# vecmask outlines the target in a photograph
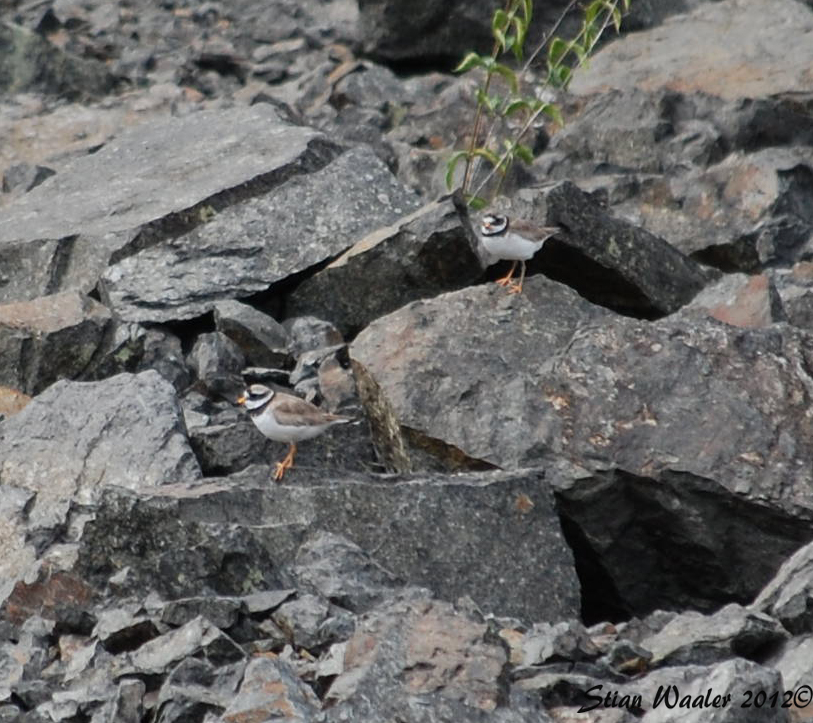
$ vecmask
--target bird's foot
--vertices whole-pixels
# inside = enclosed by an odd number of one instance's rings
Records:
[[[497,279],[494,283],[503,287],[510,286],[514,283],[512,280],[512,275],[508,275],[508,276]]]
[[[511,282],[509,285],[508,295],[516,294],[521,294],[523,288],[521,283]]]
[[[287,470],[293,467],[293,462],[296,452],[296,446],[293,444],[285,458],[281,461],[276,463],[276,468],[273,479],[279,483],[283,478]]]

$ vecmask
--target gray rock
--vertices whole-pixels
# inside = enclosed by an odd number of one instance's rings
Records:
[[[178,598],[165,604],[161,614],[161,621],[178,628],[197,617],[203,617],[217,627],[221,629],[227,629],[236,623],[241,607],[240,600],[235,598],[217,597]]]
[[[764,613],[750,612],[738,604],[728,604],[712,615],[707,616],[690,611],[677,616],[655,635],[641,641],[641,645],[653,653],[652,665],[679,665],[696,664],[707,665],[736,656],[750,658],[781,643],[788,637],[787,633],[777,621]]]
[[[103,299],[126,320],[153,322],[196,317],[213,309],[216,301],[266,290],[274,283],[335,256],[374,229],[391,223],[416,207],[415,199],[367,148],[350,149],[318,171],[292,176],[260,197],[250,199],[217,212],[211,220],[182,235],[121,260],[103,273],[101,288]],[[327,157],[329,161],[335,153],[332,149]]]
[[[300,589],[313,592],[348,610],[358,613],[365,612],[388,596],[400,581],[391,573],[378,564],[368,553],[344,536],[323,532],[319,532],[303,544],[297,552],[293,567],[293,574]]]
[[[813,635],[800,635],[789,640],[773,655],[767,658],[764,662],[766,666],[775,669],[781,674],[785,690],[795,690],[804,685],[809,685],[813,668]]]
[[[776,618],[793,634],[813,633],[813,544],[807,544],[797,550],[781,567],[755,599],[752,607]]]
[[[764,274],[750,276],[743,274],[728,274],[699,293],[682,311],[688,313],[696,311],[728,324],[748,328],[757,328],[770,326],[773,322],[786,321],[787,317],[777,288],[769,276]]]
[[[544,191],[544,200],[547,210],[545,225],[559,225],[565,228],[546,244],[537,258],[548,276],[567,284],[592,301],[629,315],[647,318],[655,318],[674,312],[693,298],[711,279],[711,275],[668,243],[641,228],[610,216],[596,202],[570,182],[563,182]]]
[[[45,180],[56,173],[53,169],[43,166],[21,163],[8,168],[3,172],[2,181],[2,192],[7,193],[14,191],[26,192],[39,185]]]
[[[4,222],[0,231],[0,266],[5,270],[0,300],[7,302],[30,299],[68,289],[91,290],[109,262],[208,221],[213,207],[264,191],[290,176],[320,168],[339,151],[321,139],[316,131],[280,123],[274,111],[263,104],[224,111],[204,111],[180,118],[170,117],[133,127],[95,153],[79,157],[48,181],[4,208]]]
[[[182,480],[191,482],[200,478],[201,472],[188,445],[180,409],[172,387],[155,372],[150,371],[137,375],[123,374],[101,382],[57,382],[36,398],[22,411],[0,424],[0,480],[4,485],[35,491],[36,499],[16,519],[4,540],[3,577],[6,582],[12,581],[32,562],[30,543],[49,544],[56,530],[65,527],[71,506],[91,503],[105,486],[114,485],[135,489]]]
[[[289,358],[289,338],[285,328],[270,316],[248,305],[236,301],[224,300],[214,304],[214,317],[216,329],[226,335],[241,349],[249,364],[257,366],[277,367],[284,366]]]
[[[506,660],[503,648],[486,640],[487,626],[458,611],[451,605],[414,592],[384,603],[366,616],[347,644],[343,671],[335,678],[326,695],[328,721],[367,720],[380,715],[384,719],[397,715],[410,722],[421,720],[417,711],[426,706],[434,710],[438,720],[488,720],[488,714],[493,714],[499,703],[499,677]]]
[[[309,686],[299,679],[292,668],[283,661],[270,659],[265,657],[255,657],[247,666],[239,689],[223,715],[223,720],[269,720],[279,716],[280,711],[285,711],[285,717],[293,723],[300,721],[304,723],[315,720],[321,708],[319,701]]]
[[[285,634],[288,641],[297,649],[313,650],[325,647],[337,641],[337,636],[344,640],[352,632],[353,626],[348,613],[332,606],[324,599],[315,595],[305,594],[283,603],[271,614],[271,619]]]
[[[246,359],[240,347],[228,336],[221,332],[216,332],[201,334],[197,339],[187,359],[187,364],[194,373],[197,379],[206,384],[225,378],[240,379],[240,373],[246,365]]]
[[[525,633],[521,642],[522,665],[527,666],[540,665],[552,659],[556,661],[564,660],[575,661],[594,658],[598,657],[598,650],[591,640],[584,626],[574,621],[559,622],[554,625],[549,623],[538,623]]]
[[[3,22],[0,27],[0,89],[5,93],[37,92],[70,99],[88,99],[105,95],[113,89],[114,83],[112,76],[101,62],[73,56],[64,52],[44,38],[28,29],[15,24]]]
[[[597,595],[599,617],[608,617],[601,607],[620,594],[620,610],[642,612],[686,603],[708,610],[725,600],[749,601],[762,588],[787,555],[808,537],[809,511],[795,501],[804,499],[811,482],[810,459],[813,452],[806,402],[811,382],[804,366],[788,365],[787,359],[813,359],[813,338],[788,326],[749,330],[699,320],[688,327],[681,318],[651,323],[606,316],[562,286],[533,276],[520,297],[511,298],[491,284],[412,304],[368,326],[350,347],[354,364],[371,376],[393,408],[397,425],[410,431],[410,441],[445,458],[457,453],[505,468],[545,464],[558,494],[561,513],[582,533],[579,556],[614,583]],[[774,388],[792,403],[776,405]],[[676,556],[674,543],[685,540],[684,552]],[[559,453],[575,463],[554,459]],[[670,539],[669,547],[655,540]]]
[[[101,304],[77,292],[66,292],[25,302],[0,305],[0,383],[30,394],[37,394],[60,378],[75,378],[87,375],[111,325],[111,313]]]
[[[331,322],[308,316],[295,316],[286,320],[283,324],[290,337],[290,348],[293,356],[297,357],[306,352],[342,344],[344,340],[340,332]]]
[[[561,536],[548,487],[535,472],[407,479],[403,481],[384,477],[325,478],[319,470],[308,475],[301,469],[297,484],[271,485],[267,468],[256,468],[191,489],[181,485],[154,493],[108,489],[93,520],[86,523],[78,555],[77,570],[95,585],[104,586],[114,570],[129,567],[131,589],[150,588],[169,598],[197,595],[211,588],[230,595],[248,592],[245,588],[270,589],[283,587],[280,568],[294,562],[305,531],[323,530],[342,535],[366,550],[375,550],[375,559],[400,580],[431,587],[438,595],[451,599],[468,594],[485,610],[499,610],[541,621],[574,616],[578,608],[578,589],[570,553]]]
[[[482,274],[483,268],[475,250],[476,240],[463,204],[449,196],[422,208],[391,227],[380,229],[360,240],[332,263],[299,286],[289,297],[289,312],[296,315],[309,314],[332,321],[347,337],[354,334],[373,320],[411,301],[462,287],[472,282]]]

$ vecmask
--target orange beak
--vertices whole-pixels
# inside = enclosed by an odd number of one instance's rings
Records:
[[[237,399],[237,403],[240,405],[244,405],[247,399],[248,398],[244,395],[242,395]]]

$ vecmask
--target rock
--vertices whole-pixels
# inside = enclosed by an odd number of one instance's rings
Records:
[[[494,713],[499,701],[499,677],[505,661],[505,654],[501,646],[485,641],[486,626],[459,612],[451,605],[416,592],[384,603],[368,615],[347,644],[344,656],[344,670],[332,683],[325,698],[330,704],[327,720],[334,721],[367,719],[374,710],[385,717],[397,715],[396,710],[409,711],[420,701],[439,712],[447,708],[448,719],[469,720],[485,720],[484,712]],[[419,720],[411,716],[407,720]]]
[[[813,263],[800,261],[788,270],[779,269],[775,271],[773,278],[789,322],[794,325],[809,331],[813,329]]]
[[[71,509],[80,499],[84,505],[92,502],[107,484],[134,489],[183,480],[191,483],[202,476],[187,441],[180,410],[172,387],[155,372],[150,371],[137,375],[123,374],[101,382],[88,383],[59,381],[37,397],[15,416],[0,423],[0,482],[6,487],[32,491],[37,496],[13,514],[5,539],[8,555],[4,555],[3,576],[8,585],[32,562],[31,541],[47,548],[58,529],[64,529]]]
[[[271,317],[246,304],[235,301],[225,300],[214,304],[214,317],[216,329],[227,336],[241,349],[249,364],[257,366],[277,367],[284,366],[289,357],[289,338],[285,328]]]
[[[492,474],[398,480],[371,476],[348,478],[327,482],[320,471],[299,470],[298,484],[271,485],[267,468],[256,468],[191,489],[182,486],[153,493],[108,489],[92,521],[86,523],[78,556],[77,570],[103,588],[114,570],[129,569],[127,589],[153,589],[168,598],[199,595],[212,588],[222,595],[245,594],[247,584],[254,590],[283,588],[281,567],[292,563],[307,530],[323,530],[342,535],[366,550],[376,550],[374,559],[397,578],[432,588],[438,595],[452,600],[467,593],[485,610],[499,609],[540,621],[576,614],[579,593],[568,550],[562,541],[546,484],[534,473]],[[490,572],[492,563],[502,571],[497,579]],[[492,562],[486,567],[481,564],[485,555]],[[273,510],[273,519],[263,510]]]
[[[813,60],[813,51],[806,36],[810,21],[810,9],[792,0],[757,0],[748,4],[748,12],[743,14],[739,0],[699,4],[691,13],[669,17],[661,26],[625,37],[624,41],[609,44],[593,56],[588,69],[575,74],[570,90],[578,95],[586,95],[608,87],[652,89],[663,87],[680,92],[702,93],[728,99],[749,99],[807,91],[806,73]],[[720,52],[711,67],[703,49],[713,45],[722,31],[731,41]]]
[[[4,418],[12,416],[22,410],[30,402],[31,397],[17,390],[8,388],[4,386],[0,386],[0,423]]]
[[[239,385],[240,374],[246,365],[246,360],[239,346],[228,336],[221,332],[216,332],[201,334],[197,339],[187,359],[188,366],[194,373],[197,379],[207,385],[223,379],[233,379]]]
[[[353,623],[346,612],[332,606],[325,600],[316,595],[304,594],[295,599],[286,601],[275,610],[271,617],[274,622],[285,634],[290,643],[297,649],[316,650],[323,649],[333,643],[347,638],[353,632]]]
[[[124,318],[136,321],[161,321],[193,318],[213,309],[215,301],[264,291],[274,283],[334,256],[374,229],[386,225],[415,208],[415,201],[368,149],[350,149],[318,172],[294,175],[259,199],[250,199],[217,213],[210,221],[178,237],[123,259],[104,273],[101,287],[104,300]],[[266,242],[268,237],[275,239],[273,245]]]
[[[293,573],[300,589],[313,592],[344,608],[357,613],[365,612],[383,600],[400,582],[395,576],[380,565],[365,551],[346,537],[325,532],[318,532],[300,547],[294,560]]]
[[[359,241],[325,268],[299,286],[289,297],[289,312],[296,315],[310,314],[331,321],[347,336],[351,336],[375,319],[402,306],[410,301],[465,286],[479,277],[483,269],[475,250],[476,240],[462,203],[448,196],[398,221],[396,225],[378,230]]]
[[[279,711],[285,711],[285,718],[293,722],[299,721],[306,723],[313,720],[318,716],[321,706],[313,691],[297,677],[294,670],[285,662],[257,656],[249,662],[239,689],[223,715],[223,720],[268,720],[279,716]]]
[[[779,620],[785,628],[796,635],[813,632],[813,544],[807,544],[796,551],[781,567],[753,602],[753,609],[765,612]]]
[[[295,317],[285,320],[284,325],[289,335],[291,352],[294,357],[298,357],[307,351],[313,351],[327,347],[332,347],[345,343],[341,333],[331,322],[309,316]]]
[[[776,647],[788,637],[787,633],[777,621],[762,613],[750,612],[735,603],[725,606],[712,615],[707,616],[690,611],[677,616],[653,636],[644,639],[640,644],[653,653],[652,665],[664,665],[710,664],[733,657],[751,658],[772,647]]]
[[[693,298],[712,277],[700,266],[664,241],[635,226],[609,216],[592,199],[571,183],[563,182],[548,189],[543,196],[548,214],[544,225],[559,225],[565,229],[546,244],[537,256],[547,275],[574,288],[591,301],[638,318],[655,318],[674,312]]]
[[[810,675],[813,668],[811,664],[813,649],[813,635],[801,635],[786,642],[779,651],[767,659],[766,664],[780,673],[786,690],[795,690],[804,685],[809,685]]]
[[[764,328],[774,323],[787,320],[780,295],[770,277],[764,274],[750,276],[743,274],[729,274],[700,292],[682,311],[686,312],[697,311],[704,312],[709,316],[730,325],[746,328]]]
[[[2,22],[0,26],[0,56],[3,60],[0,70],[0,90],[6,93],[38,92],[68,99],[88,99],[105,95],[113,90],[114,80],[102,63],[85,58],[75,57],[62,51],[42,37],[19,25]]]
[[[111,314],[103,305],[77,292],[66,292],[30,301],[0,305],[0,382],[29,394],[37,394],[60,378],[78,378],[87,374],[111,326]]]
[[[2,192],[7,193],[14,191],[26,192],[39,185],[45,180],[56,173],[53,169],[42,166],[23,163],[9,167],[4,171],[2,179]]]
[[[572,621],[553,624],[547,623],[540,623],[533,626],[523,637],[521,644],[521,664],[525,666],[535,666],[553,660],[558,661],[562,660],[575,661],[594,658],[598,656],[598,650],[591,640],[586,630],[580,623]]]
[[[183,118],[166,118],[132,128],[94,153],[78,157],[47,183],[37,187],[4,209],[4,222],[0,234],[0,267],[21,270],[5,279],[0,298],[4,302],[25,300],[74,288],[88,291],[95,286],[101,273],[112,261],[207,222],[215,206],[261,192],[274,182],[321,167],[339,152],[315,131],[280,123],[273,109],[262,105],[225,111],[205,111]]]

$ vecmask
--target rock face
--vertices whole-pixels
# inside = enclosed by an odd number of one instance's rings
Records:
[[[0,720],[27,723],[234,723],[251,720],[551,723],[569,721],[795,721],[808,715],[813,674],[813,306],[813,117],[809,95],[813,5],[796,0],[634,1],[619,33],[609,32],[566,92],[549,95],[542,53],[521,77],[520,94],[556,100],[565,124],[535,123],[522,138],[536,159],[505,174],[492,210],[559,230],[529,262],[523,294],[493,284],[509,263],[487,258],[473,229],[479,221],[445,186],[446,161],[470,142],[480,74],[448,72],[468,50],[490,51],[495,3],[430,0],[242,0],[238,3],[0,1],[0,416]],[[264,438],[236,398],[257,381],[354,419],[300,444],[294,466],[279,483],[271,476],[288,443]],[[566,40],[580,29],[584,6],[560,0],[535,4],[525,58],[553,26]],[[522,121],[516,114],[488,131],[500,145]]]
[[[289,276],[336,255],[378,226],[387,225],[416,206],[412,194],[402,187],[370,150],[353,148],[319,171],[285,181],[273,192],[226,209],[201,226],[166,243],[143,250],[116,263],[103,273],[101,288],[104,300],[126,320],[154,322],[190,318],[212,310],[215,301],[256,293]],[[280,139],[283,148],[288,141]]]

